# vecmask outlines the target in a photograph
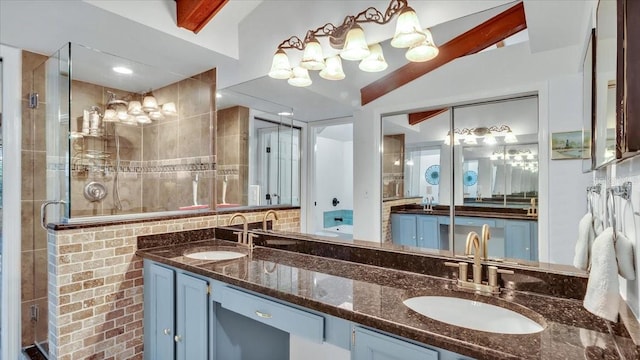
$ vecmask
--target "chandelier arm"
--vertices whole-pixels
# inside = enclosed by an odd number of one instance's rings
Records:
[[[341,38],[354,24],[374,22],[378,24],[387,24],[392,18],[403,10],[408,7],[407,0],[391,0],[384,14],[375,8],[370,7],[354,16],[350,15],[346,16],[343,22],[340,26],[336,26],[331,23],[328,23],[314,30],[308,30],[303,40],[296,36],[293,36],[283,41],[278,45],[277,49],[293,49],[304,50],[306,46],[306,42],[316,37],[325,37],[329,36]]]

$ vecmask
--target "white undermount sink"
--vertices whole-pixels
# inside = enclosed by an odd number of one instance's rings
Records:
[[[453,325],[486,332],[506,334],[530,334],[542,331],[544,327],[532,320],[516,312],[497,306],[471,300],[452,297],[440,296],[422,296],[408,299],[402,302],[408,307],[416,312],[432,319]]]
[[[248,255],[247,254],[233,251],[216,250],[214,251],[203,251],[186,254],[184,254],[185,257],[193,259],[202,260],[216,261],[229,260],[241,258]]]

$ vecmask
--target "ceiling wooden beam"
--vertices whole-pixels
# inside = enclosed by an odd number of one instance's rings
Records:
[[[177,12],[177,26],[193,31],[194,33],[198,33],[224,6],[229,0],[176,0]]]
[[[411,62],[366,86],[361,89],[361,104],[365,105],[402,86],[452,61],[460,57],[476,53],[503,40],[527,27],[523,3],[521,2],[451,40],[439,47],[439,55],[432,60],[425,62]]]
[[[415,125],[421,122],[425,121],[442,113],[447,111],[449,109],[447,108],[441,108],[443,109],[438,109],[421,112],[411,113],[409,114],[408,119],[409,125]]]

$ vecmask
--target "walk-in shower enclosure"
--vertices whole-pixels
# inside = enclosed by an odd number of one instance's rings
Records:
[[[214,202],[215,170],[215,91],[216,73],[214,69],[192,76],[183,76],[79,45],[67,44],[39,65],[32,67],[29,83],[25,84],[26,103],[23,123],[32,139],[29,151],[23,151],[23,192],[30,196],[31,209],[26,210],[23,203],[23,217],[34,219],[31,229],[23,230],[23,253],[31,251],[30,261],[23,261],[23,329],[29,332],[28,337],[23,330],[23,347],[32,341],[47,353],[47,268],[46,235],[40,216],[40,205],[52,202],[45,210],[46,223],[103,220],[111,216],[132,218],[207,209]]]
[[[46,116],[47,186],[47,198],[51,200],[65,200],[64,206],[58,206],[62,220],[99,216],[193,210],[195,204],[202,208],[213,203],[214,154],[215,100],[215,69],[189,78],[75,44],[69,44],[45,62],[41,80],[34,76],[34,90],[38,104],[34,111],[40,111]],[[48,210],[49,221],[56,221],[54,206]]]

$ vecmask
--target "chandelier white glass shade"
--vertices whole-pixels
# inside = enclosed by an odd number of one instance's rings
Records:
[[[395,34],[391,42],[391,46],[398,48],[408,48],[415,44],[423,42],[426,36],[422,31],[417,15],[411,7],[406,7],[401,12],[397,21]]]
[[[427,29],[424,30],[425,38],[422,42],[412,45],[406,53],[405,56],[409,61],[414,62],[423,62],[431,60],[435,58],[439,54],[439,49],[435,46],[431,32]]]
[[[274,55],[271,69],[268,75],[273,78],[278,79],[288,79],[292,76],[292,71],[290,63],[288,58],[284,50],[278,49]]]
[[[312,84],[312,82],[309,75],[308,70],[302,67],[296,67],[292,69],[293,75],[289,78],[288,83],[293,86],[300,87],[304,87],[308,86]]]
[[[517,143],[518,141],[516,136],[512,131],[510,127],[506,125],[498,125],[500,126],[481,127],[473,128],[453,129],[454,137],[454,145],[459,145],[458,136],[464,137],[464,143],[470,145],[477,145],[477,138],[483,138],[483,142],[488,145],[493,145],[497,143],[496,134],[501,137],[504,132],[503,139],[504,143]],[[449,131],[444,139],[444,145],[451,145],[451,135]]]
[[[319,72],[319,76],[325,79],[330,80],[343,80],[346,76],[343,70],[342,66],[341,57],[336,55],[326,59],[326,65],[324,69]]]
[[[325,61],[323,56],[323,52],[320,44],[317,39],[313,38],[306,43],[302,59],[300,62],[300,66],[306,69],[311,70],[321,70],[325,68]]]
[[[269,76],[276,79],[287,79],[292,86],[308,86],[312,83],[308,73],[295,68],[319,71],[322,78],[330,80],[338,80],[346,78],[341,64],[336,60],[329,60],[332,56],[325,58],[319,38],[328,37],[328,42],[331,47],[338,50],[339,58],[350,61],[360,61],[359,67],[362,71],[371,72],[384,71],[389,67],[384,58],[380,44],[369,45],[366,40],[364,31],[360,24],[374,23],[380,25],[386,24],[397,16],[396,30],[391,42],[392,46],[399,48],[409,48],[405,56],[411,62],[423,62],[432,59],[439,54],[429,30],[422,29],[415,11],[408,5],[408,0],[391,0],[386,10],[383,12],[373,7],[369,7],[356,15],[349,15],[345,17],[343,23],[338,26],[328,23],[315,29],[308,30],[303,40],[294,35],[279,44],[273,58]],[[304,52],[299,64],[292,65],[285,51],[287,49],[296,49]]]
[[[388,66],[387,62],[385,61],[381,46],[377,43],[369,46],[370,54],[359,63],[359,69],[366,72],[377,72],[384,71]]]
[[[355,24],[348,32],[346,38],[343,50],[340,53],[340,55],[343,59],[353,61],[358,61],[363,59],[367,57],[370,53],[369,47],[367,44],[364,33],[362,29],[359,25]]]

